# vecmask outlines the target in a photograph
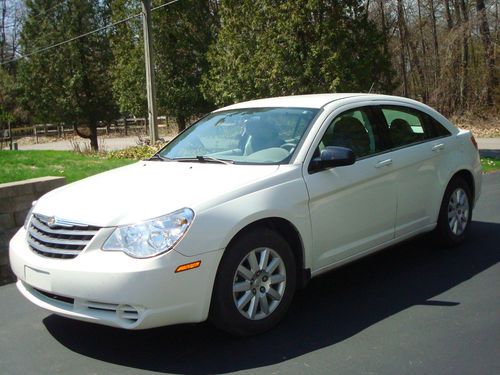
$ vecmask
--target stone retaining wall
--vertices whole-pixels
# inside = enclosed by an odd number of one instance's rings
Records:
[[[0,184],[0,285],[14,280],[8,261],[8,245],[11,238],[24,223],[25,218],[33,202],[46,193],[65,184],[66,182],[64,177],[42,177],[16,182]]]

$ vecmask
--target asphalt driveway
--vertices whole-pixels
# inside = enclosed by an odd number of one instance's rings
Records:
[[[483,195],[475,211],[469,241],[459,248],[445,249],[437,247],[427,235],[377,254],[316,279],[303,291],[298,294],[286,319],[275,329],[257,337],[238,339],[229,337],[206,324],[183,325],[138,332],[130,332],[68,320],[45,312],[24,300],[12,284],[0,287],[0,374],[131,374],[156,373],[194,374],[217,373],[290,374],[500,374],[500,173],[485,175]]]

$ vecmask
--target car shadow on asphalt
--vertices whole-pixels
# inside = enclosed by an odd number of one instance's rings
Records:
[[[415,305],[425,305],[437,308],[452,308],[462,301],[441,301],[437,296],[500,262],[498,243],[500,224],[483,222],[473,222],[468,241],[460,247],[452,249],[439,248],[427,235],[386,250],[312,280],[305,290],[298,292],[290,311],[280,325],[269,332],[250,338],[233,338],[217,330],[207,323],[173,326],[142,331],[127,331],[70,320],[52,314],[42,321],[50,334],[65,347],[82,355],[110,363],[148,371],[189,374],[224,373],[251,369],[276,364],[333,345],[351,337],[373,325]]]

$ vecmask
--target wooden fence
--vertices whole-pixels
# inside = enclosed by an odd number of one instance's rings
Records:
[[[77,135],[74,126],[62,124],[36,124],[30,126],[18,127],[2,130],[0,137],[0,142],[10,142],[15,138],[19,138],[25,136],[34,136],[37,144],[40,137],[49,137],[64,138]],[[144,118],[122,118],[110,123],[104,124],[97,128],[99,135],[107,134],[120,134],[129,135],[129,133],[148,133],[147,120]],[[157,121],[160,128],[167,128],[176,124],[175,118],[164,116],[159,116]]]

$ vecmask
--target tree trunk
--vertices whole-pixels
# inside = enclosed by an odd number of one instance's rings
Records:
[[[96,151],[97,152],[99,148],[98,145],[97,126],[97,124],[92,124],[90,127],[90,135],[89,140],[90,138],[90,143],[92,151]]]
[[[179,133],[186,129],[186,123],[187,122],[185,117],[183,116],[179,116],[177,117],[178,131]]]
[[[400,35],[402,35],[403,44],[403,50],[406,46],[408,52],[408,56],[411,67],[410,71],[416,70],[417,77],[412,77],[414,82],[415,91],[414,94],[421,94],[423,102],[427,102],[427,98],[428,96],[424,86],[425,86],[425,79],[416,47],[410,37],[404,14],[404,9],[402,0],[398,0],[398,27],[400,27]]]
[[[455,10],[457,31],[459,31],[462,35],[462,42],[458,44],[457,50],[461,52],[456,56],[456,65],[460,67],[458,85],[459,83],[458,93],[460,109],[463,109],[467,94],[467,81],[468,59],[468,22],[467,24],[468,16],[466,7],[463,0],[454,0],[454,4]]]
[[[449,0],[446,0],[444,1],[445,5],[445,10],[447,23],[447,27],[449,31],[453,28],[453,22],[451,13],[450,8]]]
[[[381,17],[381,24],[382,30],[385,34],[385,32],[387,29],[386,23],[386,19],[384,5],[384,0],[379,0],[379,4]]]
[[[380,11],[381,15],[381,25],[383,36],[383,51],[384,55],[388,56],[389,55],[388,46],[388,42],[387,38],[388,34],[388,28],[387,24],[385,11],[384,6],[384,0],[379,0]]]
[[[400,57],[401,71],[403,79],[403,96],[408,97],[409,92],[408,91],[408,82],[406,70],[405,46],[404,25],[402,0],[398,0],[397,4],[398,6],[398,14],[397,21],[399,33],[400,45]]]
[[[427,61],[427,54],[424,36],[423,29],[423,25],[421,11],[421,1],[417,0],[418,11],[419,25],[420,37],[422,52],[422,59],[423,65],[422,80],[423,90],[425,97],[424,102],[427,102],[428,98],[429,87],[428,83],[428,79],[427,74],[428,76]]]
[[[499,1],[497,0],[495,4],[495,29],[494,27],[495,38],[497,38],[498,37],[497,32],[498,32],[499,20]]]
[[[78,136],[85,139],[89,139],[91,148],[94,151],[98,151],[98,143],[97,124],[95,123],[88,126],[88,133],[84,132],[82,132],[77,124],[74,125],[74,129]]]
[[[460,9],[462,13],[463,24],[462,27],[462,51],[461,70],[460,93],[461,105],[463,106],[467,99],[468,93],[468,81],[469,49],[468,45],[470,32],[469,31],[469,22],[468,10],[464,0],[460,0]]]
[[[422,56],[424,60],[425,62],[426,60],[426,49],[424,36],[423,31],[423,26],[421,10],[421,0],[417,0],[418,13],[419,23],[419,28],[421,44],[422,52]]]
[[[439,55],[439,46],[437,34],[436,19],[435,9],[434,2],[433,0],[430,0],[429,3],[432,22],[432,30],[434,46],[434,50],[436,67],[436,80],[437,82],[437,77],[439,77],[441,66]]]
[[[6,0],[2,0],[2,12],[1,16],[0,35],[0,62],[4,62],[5,57],[6,35],[5,31],[6,29],[5,21],[6,19],[7,7]]]
[[[480,28],[479,28],[482,39],[484,51],[484,57],[486,65],[487,71],[486,99],[487,105],[493,105],[493,91],[496,86],[495,67],[495,58],[494,53],[488,21],[486,15],[485,3],[484,0],[476,0],[476,7],[480,23]]]

